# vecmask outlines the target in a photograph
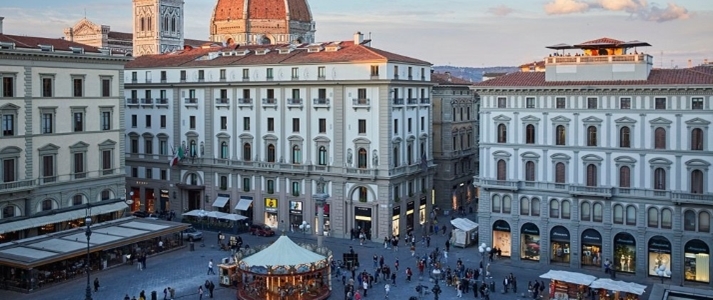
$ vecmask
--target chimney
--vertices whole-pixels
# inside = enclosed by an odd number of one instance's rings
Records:
[[[0,34],[4,34],[3,31],[3,23],[4,17],[0,16]]]
[[[363,41],[363,34],[360,32],[356,32],[354,35],[354,44],[356,45],[360,45]]]
[[[692,61],[690,58],[688,61],[688,68],[692,68],[693,67],[692,62]]]

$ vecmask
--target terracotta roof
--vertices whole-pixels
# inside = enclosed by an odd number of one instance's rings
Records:
[[[580,45],[602,44],[613,44],[617,45],[625,42],[623,41],[622,41],[605,37],[604,37],[602,38],[601,38],[584,42],[579,44]]]
[[[213,21],[240,20],[245,17],[245,7],[247,7],[247,19],[286,19],[288,13],[291,20],[306,22],[311,22],[312,18],[309,8],[305,0],[218,0],[214,9],[213,16]]]
[[[473,83],[459,77],[453,76],[449,73],[435,73],[435,72],[431,74],[431,81],[440,85],[472,85]]]
[[[713,71],[704,69],[707,67],[698,67],[683,69],[655,69],[651,71],[647,80],[609,81],[545,81],[545,72],[519,72],[513,73],[475,84],[475,88],[502,87],[509,88],[524,87],[544,87],[567,86],[589,86],[593,85],[600,86],[643,85],[713,85]]]
[[[208,43],[214,43],[214,42],[203,40],[188,39],[184,39],[184,45],[188,45],[194,47],[198,47]]]
[[[98,48],[75,42],[68,41],[60,38],[47,38],[41,37],[23,36],[0,34],[0,42],[7,42],[14,43],[16,48],[35,49],[40,49],[38,45],[49,45],[53,46],[54,50],[67,51],[71,51],[70,47],[75,48],[83,48],[85,52],[101,53]]]
[[[131,40],[133,39],[133,35],[132,33],[128,33],[111,31],[108,34],[108,38],[112,39],[125,40]]]
[[[518,66],[518,68],[528,68],[534,65],[537,67],[544,68],[545,66],[545,62],[543,59],[542,61],[538,61],[531,63],[521,64],[523,65]]]
[[[139,57],[127,64],[125,68],[157,68],[238,65],[302,64],[321,63],[337,63],[367,61],[387,61],[427,65],[431,63],[362,45],[356,45],[351,41],[345,41],[338,44],[341,48],[336,51],[330,51],[308,52],[305,44],[298,46],[288,54],[280,54],[278,49],[290,48],[290,44],[266,45],[243,45],[223,47],[211,47],[187,49],[173,53],[168,53],[156,55],[147,55]],[[203,59],[211,53],[220,51],[229,52],[235,50],[251,50],[247,55],[225,56],[220,56],[211,60]],[[260,49],[270,49],[266,54],[259,55],[254,52]],[[325,48],[330,43],[324,43]]]

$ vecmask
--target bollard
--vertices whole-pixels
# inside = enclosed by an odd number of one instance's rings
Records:
[[[152,291],[151,294],[151,300],[157,300],[157,293],[156,291]]]
[[[189,251],[195,251],[195,246],[193,241],[191,241],[189,247]]]

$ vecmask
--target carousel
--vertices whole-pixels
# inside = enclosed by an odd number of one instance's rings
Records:
[[[329,249],[304,244],[298,245],[286,236],[282,235],[272,244],[259,248],[246,249],[236,254],[235,259],[237,266],[235,275],[238,279],[238,290],[237,295],[238,299],[257,300],[279,300],[326,299],[331,295],[330,264],[333,255]]]

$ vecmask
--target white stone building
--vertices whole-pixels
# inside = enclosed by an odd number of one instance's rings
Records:
[[[574,268],[600,268],[605,260],[610,259],[620,274],[630,274],[638,277],[657,276],[657,267],[665,268],[664,276],[671,276],[675,284],[686,281],[710,283],[711,216],[713,212],[713,176],[708,175],[713,158],[710,124],[713,119],[713,68],[703,66],[685,69],[653,69],[652,55],[631,51],[632,44],[609,39],[601,39],[574,46],[584,53],[545,58],[546,72],[518,72],[479,83],[473,88],[481,97],[480,171],[474,182],[481,190],[479,217],[481,241],[501,249],[502,255],[516,261],[528,261]]]

